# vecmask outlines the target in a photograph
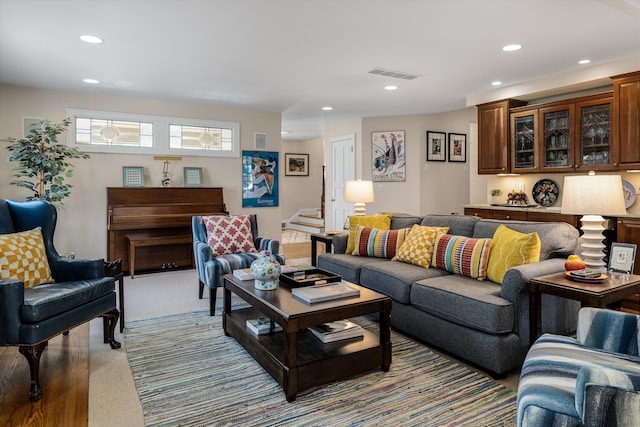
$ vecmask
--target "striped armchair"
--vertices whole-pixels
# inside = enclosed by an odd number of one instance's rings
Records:
[[[541,336],[529,350],[521,372],[517,401],[518,426],[605,426],[640,426],[640,316],[616,311],[591,308],[582,308],[579,313],[577,339],[549,334]]]
[[[268,251],[275,256],[279,263],[284,264],[284,258],[279,254],[280,246],[279,241],[258,237],[257,215],[250,215],[251,229],[254,244],[257,252],[238,253],[214,256],[208,241],[206,228],[201,216],[192,216],[193,243],[194,255],[199,284],[199,298],[202,299],[205,286],[209,288],[210,310],[211,317],[215,314],[215,307],[216,289],[222,285],[222,277],[236,269],[248,268],[254,260],[258,258],[260,250]]]

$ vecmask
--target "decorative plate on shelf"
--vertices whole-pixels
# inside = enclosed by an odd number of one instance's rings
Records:
[[[559,191],[557,184],[553,180],[547,179],[541,179],[534,185],[532,191],[532,195],[534,200],[538,205],[545,206],[549,206],[556,202]]]
[[[632,204],[633,205],[636,200],[636,191],[633,185],[628,181],[623,179],[622,182],[624,196],[625,202],[625,208],[629,208]]]

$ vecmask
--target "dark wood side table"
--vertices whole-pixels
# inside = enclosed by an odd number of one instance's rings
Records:
[[[332,247],[332,240],[333,234],[319,233],[315,233],[310,235],[311,243],[311,265],[316,267],[317,263],[317,243],[322,241],[325,245],[325,253],[331,253]]]
[[[538,326],[541,322],[541,294],[545,293],[579,301],[585,306],[604,308],[613,303],[619,302],[626,297],[640,292],[640,275],[630,275],[627,280],[606,278],[602,283],[592,284],[577,282],[567,278],[566,273],[562,272],[534,278],[528,282],[530,317],[530,344],[534,343],[538,336]]]
[[[122,259],[117,259],[116,261],[110,262],[105,261],[104,266],[105,272],[105,276],[113,277],[118,281],[119,285],[119,291],[120,327],[120,332],[122,333],[124,329],[125,325],[125,317],[124,294],[124,281],[122,267]]]

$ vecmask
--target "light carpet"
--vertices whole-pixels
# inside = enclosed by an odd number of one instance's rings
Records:
[[[296,401],[288,403],[281,388],[233,338],[224,336],[219,315],[210,317],[203,311],[129,322],[125,337],[127,352],[142,405],[146,426],[218,426],[235,425],[268,426],[353,426],[392,425],[405,426],[516,425],[516,393],[486,377],[435,353],[420,343],[392,331],[393,361],[389,372],[376,371],[321,386],[299,393]],[[366,327],[377,327],[376,323],[359,317],[356,322]]]

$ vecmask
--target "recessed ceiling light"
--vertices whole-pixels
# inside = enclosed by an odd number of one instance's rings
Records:
[[[503,51],[507,51],[508,52],[520,50],[522,47],[521,45],[517,44],[510,44],[503,47]]]
[[[388,91],[393,91],[398,89],[398,86],[392,85],[388,85],[383,88]]]
[[[493,81],[491,84],[494,86],[498,86],[502,85],[502,82],[500,81]]]
[[[326,106],[322,107],[322,110],[326,111],[330,111],[333,110],[333,107],[329,106]]]
[[[79,38],[83,41],[94,44],[99,44],[104,42],[104,40],[96,36],[88,35],[83,35]]]
[[[83,82],[90,84],[96,84],[100,83],[99,80],[93,79],[86,78],[88,79],[83,79]]]
[[[583,65],[590,63],[592,61],[589,59],[583,59],[579,61],[578,60],[578,64]]]

